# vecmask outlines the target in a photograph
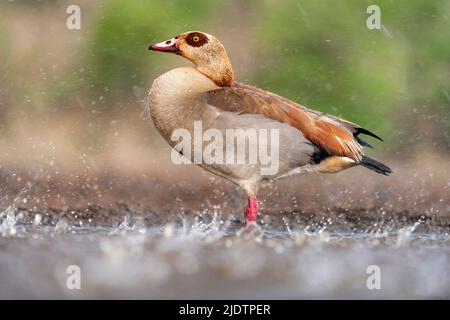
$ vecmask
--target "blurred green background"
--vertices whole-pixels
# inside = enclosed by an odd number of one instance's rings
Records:
[[[114,145],[115,124],[119,121],[130,130],[135,130],[139,141],[153,143],[155,131],[146,132],[140,114],[146,103],[147,92],[154,78],[174,67],[190,64],[179,57],[149,52],[149,44],[162,41],[187,30],[200,30],[216,35],[225,45],[233,63],[238,81],[250,83],[292,99],[308,107],[345,117],[379,134],[387,142],[380,147],[395,157],[410,157],[425,150],[439,154],[450,154],[450,1],[443,0],[351,1],[274,1],[141,0],[76,1],[81,9],[81,30],[68,30],[65,25],[67,17],[66,8],[73,1],[1,1],[0,40],[0,128],[3,157],[11,157],[11,142],[16,149],[26,139],[45,132],[54,140],[61,139],[61,149],[71,143],[73,150],[95,153]],[[382,30],[370,30],[366,27],[367,7],[376,3],[381,9]]]

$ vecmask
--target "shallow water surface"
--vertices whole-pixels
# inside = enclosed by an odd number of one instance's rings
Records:
[[[267,216],[259,221],[260,226],[243,231],[238,215],[223,215],[218,211],[168,216],[155,213],[148,214],[128,212],[106,221],[83,217],[73,212],[76,219],[56,213],[38,215],[25,211],[16,210],[3,213],[0,236],[0,298],[262,298],[450,298],[449,259],[450,255],[449,220],[424,217],[404,219],[400,214],[376,219],[362,216],[354,217],[351,213],[329,217],[317,215],[306,216],[297,214]],[[80,267],[81,290],[69,290],[66,285],[68,277],[67,267],[74,264]],[[368,266],[379,266],[381,289],[368,289]]]

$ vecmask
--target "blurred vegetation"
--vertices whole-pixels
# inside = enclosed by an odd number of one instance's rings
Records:
[[[91,93],[100,94],[105,91],[111,91],[107,98],[114,98],[126,96],[137,87],[144,87],[148,83],[150,71],[160,62],[149,58],[148,48],[151,43],[163,37],[180,33],[180,28],[184,29],[193,26],[194,22],[204,22],[202,27],[207,28],[207,22],[204,18],[210,16],[214,1],[195,0],[187,2],[182,0],[168,1],[136,1],[125,4],[119,0],[112,0],[107,2],[100,14],[87,49],[86,64],[90,76],[86,80],[93,89]]]
[[[223,42],[231,54],[231,61],[239,61],[240,51],[254,53],[247,65],[236,66],[241,70],[246,69],[244,78],[237,75],[238,80],[244,80],[297,101],[309,107],[348,118],[380,134],[395,147],[410,148],[410,142],[437,143],[446,150],[450,151],[450,2],[446,0],[390,1],[339,1],[291,0],[241,1],[171,0],[133,1],[110,0],[99,2],[82,16],[89,18],[89,24],[84,23],[83,40],[78,47],[78,55],[66,66],[67,72],[47,82],[47,105],[68,105],[74,96],[93,103],[86,104],[88,108],[99,108],[105,114],[123,106],[123,102],[136,103],[145,99],[148,88],[155,77],[176,65],[188,64],[177,57],[161,54],[152,56],[147,50],[150,43],[162,41],[186,30],[200,30],[223,37]],[[376,3],[381,9],[382,30],[370,30],[366,28],[367,6]],[[51,5],[63,7],[64,1],[48,1]],[[0,42],[15,41],[0,34]],[[26,1],[32,8],[36,7],[36,1]]]

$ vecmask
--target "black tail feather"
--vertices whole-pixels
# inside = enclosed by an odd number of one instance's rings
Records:
[[[363,155],[362,159],[359,164],[367,168],[380,174],[387,175],[385,176],[391,175],[392,171],[390,168],[383,164],[371,158],[364,156]]]
[[[358,143],[361,145],[366,147],[373,148],[373,146],[371,144],[357,136],[354,136]]]
[[[354,137],[356,137],[360,134],[363,134],[368,135],[380,140],[381,141],[383,141],[383,139],[378,136],[370,131],[363,128],[356,128],[356,132],[354,133]]]

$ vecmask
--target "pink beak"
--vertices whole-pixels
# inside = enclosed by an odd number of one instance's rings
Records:
[[[166,41],[154,44],[149,47],[149,50],[164,52],[179,54],[179,50],[176,45],[177,45],[178,36],[176,37]]]

